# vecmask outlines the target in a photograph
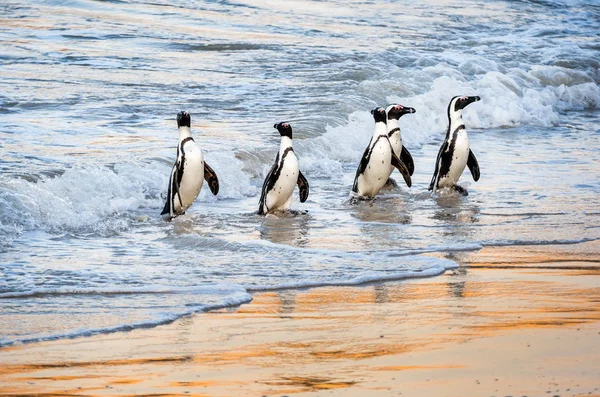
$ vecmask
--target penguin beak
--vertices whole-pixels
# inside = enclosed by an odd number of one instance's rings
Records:
[[[474,102],[480,101],[481,98],[478,96],[470,96],[466,97],[463,97],[462,102],[457,104],[456,110],[463,109],[469,105],[470,104]]]
[[[417,111],[413,108],[400,105],[396,105],[393,109],[396,114],[400,117],[406,114],[409,114],[414,113]]]

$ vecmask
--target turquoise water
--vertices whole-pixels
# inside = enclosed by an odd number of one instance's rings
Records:
[[[240,2],[49,1],[35,2],[8,0],[0,8],[0,346],[158,325],[194,312],[249,302],[252,292],[266,289],[351,284],[436,275],[456,266],[455,262],[421,255],[427,252],[474,250],[491,245],[550,244],[600,239],[600,111],[600,41],[598,30],[600,7],[595,1],[532,2],[524,1],[474,1],[405,3],[348,1]],[[375,200],[351,204],[348,199],[357,164],[374,128],[369,109],[390,103],[414,107],[417,113],[401,118],[402,135],[415,160],[414,184],[382,192]],[[167,224],[160,217],[177,143],[176,113],[182,109],[191,112],[193,135],[222,183],[217,198],[205,189],[187,214]],[[447,126],[446,106],[453,95],[479,95],[483,99],[465,109],[464,118],[472,148],[481,166],[481,180],[474,182],[467,170],[459,183],[470,191],[469,197],[427,192],[435,160]],[[293,124],[295,150],[312,189],[306,204],[295,197],[292,207],[300,213],[265,218],[256,215],[262,182],[275,157],[280,139],[272,124],[284,120]]]

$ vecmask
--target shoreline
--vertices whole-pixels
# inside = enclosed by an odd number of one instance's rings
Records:
[[[412,396],[521,395],[600,396],[600,241],[568,245],[487,247],[477,252],[435,253],[426,254],[455,260],[461,266],[440,276],[361,285],[255,292],[252,302],[235,308],[195,314],[158,327],[80,338],[11,346],[0,349],[0,395],[21,396],[97,396],[167,395],[180,396],[333,395],[407,395]]]

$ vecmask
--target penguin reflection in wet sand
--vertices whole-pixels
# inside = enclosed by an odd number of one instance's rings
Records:
[[[206,178],[211,191],[215,196],[219,190],[219,182],[216,173],[204,160],[202,152],[199,146],[194,140],[191,135],[191,118],[189,112],[181,112],[177,114],[177,120],[179,132],[179,143],[177,149],[177,159],[172,169],[168,189],[167,200],[161,215],[170,220],[176,216],[184,214],[186,210],[190,207],[198,195]]]
[[[392,166],[398,169],[402,175],[408,187],[412,184],[410,174],[408,168],[398,157],[392,149],[389,138],[386,124],[387,120],[385,109],[379,107],[371,111],[375,121],[375,130],[370,142],[363,155],[358,167],[355,177],[352,191],[362,197],[374,197],[386,183],[390,174],[390,167]]]
[[[281,138],[280,148],[275,160],[274,164],[267,175],[263,184],[259,205],[258,214],[263,215],[276,211],[287,210],[291,204],[294,187],[298,185],[300,196],[300,200],[303,204],[307,199],[309,194],[309,185],[304,175],[300,172],[298,160],[292,147],[292,126],[286,122],[281,122],[274,125],[280,134]]]
[[[467,105],[480,100],[480,96],[456,96],[450,100],[447,112],[448,112],[449,124],[445,139],[438,153],[435,170],[428,190],[444,188],[452,188],[464,196],[468,195],[467,190],[456,184],[464,170],[465,166],[468,166],[474,180],[478,181],[480,177],[480,170],[476,157],[470,149],[467,133],[462,118],[462,111]]]
[[[414,174],[414,162],[412,156],[403,144],[400,128],[399,119],[406,114],[411,114],[416,112],[414,108],[404,106],[397,104],[393,104],[386,107],[388,137],[394,154],[405,164],[411,176]],[[390,176],[393,171],[394,167],[390,165]]]

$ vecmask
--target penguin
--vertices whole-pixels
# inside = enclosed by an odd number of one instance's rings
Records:
[[[467,105],[480,100],[480,96],[455,96],[450,101],[447,112],[449,121],[449,125],[447,130],[445,139],[438,153],[435,169],[429,188],[430,191],[436,189],[447,187],[452,188],[464,196],[468,195],[467,190],[456,183],[464,171],[465,166],[468,166],[474,180],[478,181],[480,177],[480,171],[477,159],[470,148],[467,133],[462,120],[462,114],[463,110]]]
[[[411,114],[417,112],[414,108],[402,106],[403,105],[396,104],[390,105],[386,108],[388,137],[394,154],[405,164],[411,176],[414,174],[414,162],[410,153],[403,144],[399,123],[399,118],[406,114]],[[393,171],[394,167],[390,165],[390,175]]]
[[[215,172],[204,160],[202,152],[199,146],[194,140],[191,135],[191,118],[189,113],[182,111],[177,114],[177,121],[179,132],[179,143],[177,149],[177,159],[172,169],[169,182],[166,202],[161,214],[170,220],[176,216],[184,214],[186,210],[190,207],[198,195],[202,187],[205,178],[213,195],[217,195],[219,190],[219,182]]]
[[[352,192],[362,197],[374,197],[386,183],[390,173],[390,167],[392,166],[398,169],[402,175],[408,187],[412,184],[410,174],[406,165],[398,157],[393,151],[388,137],[387,128],[387,122],[385,109],[378,107],[371,111],[375,121],[375,126],[374,133],[369,144],[365,150],[356,172]]]
[[[286,210],[290,208],[294,187],[297,185],[299,189],[300,200],[303,204],[307,199],[309,194],[309,183],[299,169],[299,164],[298,159],[292,147],[292,126],[286,122],[280,122],[274,125],[281,137],[280,147],[274,164],[267,175],[264,181],[260,198],[258,212],[259,215],[265,215],[275,211]]]

